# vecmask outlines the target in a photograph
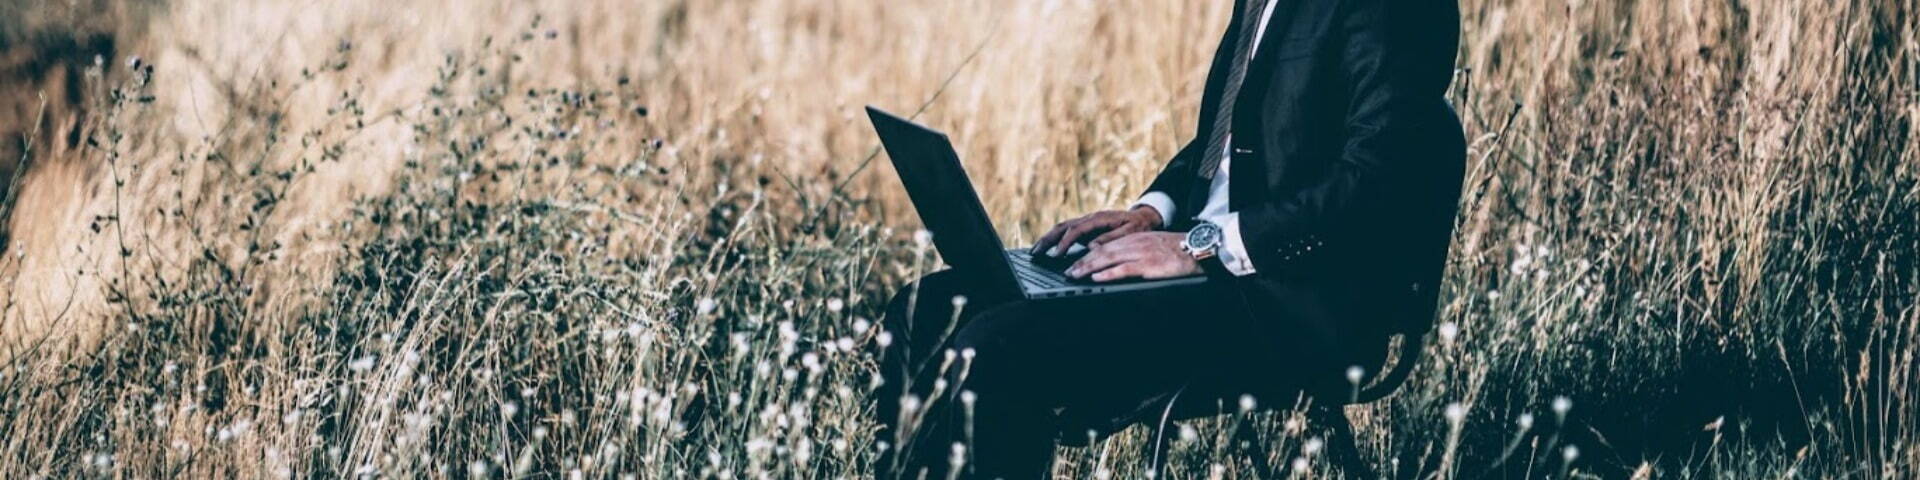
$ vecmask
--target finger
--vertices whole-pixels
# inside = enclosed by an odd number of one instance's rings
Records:
[[[1113,226],[1111,220],[1097,219],[1091,219],[1076,225],[1065,232],[1054,246],[1057,255],[1065,253],[1065,251],[1084,237],[1095,232],[1103,231]]]
[[[1124,262],[1093,274],[1092,279],[1097,282],[1107,282],[1120,280],[1137,277],[1141,276],[1139,262]]]
[[[1089,246],[1093,248],[1097,248],[1110,242],[1116,241],[1133,234],[1145,230],[1133,224],[1125,224],[1115,228],[1089,242]]]
[[[1111,267],[1115,265],[1128,262],[1137,258],[1137,251],[1132,249],[1117,249],[1110,245],[1104,248],[1096,250],[1077,262],[1067,272],[1072,277],[1081,278]]]
[[[1105,251],[1095,250],[1090,252],[1073,263],[1064,273],[1068,276],[1074,278],[1080,278],[1091,272],[1096,271],[1093,267],[1104,263],[1108,255]]]
[[[1039,252],[1043,251],[1049,246],[1053,245],[1065,231],[1068,228],[1079,221],[1079,218],[1062,222],[1053,227],[1045,234],[1040,237],[1031,248],[1031,252]]]

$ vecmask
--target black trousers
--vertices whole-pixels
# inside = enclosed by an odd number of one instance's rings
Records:
[[[963,478],[1035,479],[1047,477],[1062,427],[1062,413],[1124,416],[1157,398],[1191,383],[1210,384],[1209,391],[1290,392],[1287,345],[1270,328],[1256,328],[1252,317],[1227,282],[1108,295],[1048,300],[987,301],[972,297],[956,312],[954,296],[968,296],[968,286],[949,270],[931,275],[901,290],[891,302],[883,323],[890,339],[882,357],[883,382],[874,399],[883,429],[876,438],[885,443],[877,465],[878,478],[945,478],[956,464]]]

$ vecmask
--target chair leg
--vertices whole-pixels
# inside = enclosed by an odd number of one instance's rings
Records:
[[[1355,438],[1355,434],[1350,421],[1339,407],[1317,407],[1311,409],[1309,422],[1318,426],[1325,434],[1323,440],[1326,459],[1347,478],[1378,478],[1377,474],[1359,452]]]
[[[1145,456],[1149,461],[1145,473],[1148,479],[1157,479],[1164,478],[1170,441],[1168,440],[1169,430],[1172,426],[1172,413],[1175,409],[1180,398],[1186,389],[1183,387],[1172,394],[1164,403],[1163,409],[1156,425],[1147,441]]]
[[[1267,479],[1285,478],[1285,472],[1281,468],[1277,468],[1272,461],[1268,458],[1271,452],[1270,446],[1260,436],[1250,416],[1242,414],[1234,427],[1233,440],[1233,447],[1249,458],[1256,478]]]

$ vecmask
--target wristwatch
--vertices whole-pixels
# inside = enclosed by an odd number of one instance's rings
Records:
[[[1202,221],[1188,231],[1182,246],[1182,250],[1193,257],[1197,261],[1204,261],[1215,257],[1224,240],[1224,230],[1219,226],[1209,222]]]

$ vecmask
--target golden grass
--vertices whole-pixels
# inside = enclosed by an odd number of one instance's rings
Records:
[[[1,263],[0,477],[48,476],[497,475],[824,477],[867,475],[873,317],[893,286],[933,267],[885,161],[859,168],[876,146],[860,106],[911,112],[939,92],[921,119],[952,134],[1004,235],[1020,241],[1069,214],[1125,204],[1192,130],[1203,66],[1225,21],[1227,2],[1053,1],[446,2],[397,0],[288,6],[281,2],[118,4],[120,25],[95,25],[57,7],[17,31],[110,30],[119,51],[82,74],[83,102],[31,95],[36,119],[8,134],[29,140]],[[1915,356],[1920,335],[1920,178],[1915,159],[1916,15],[1904,2],[1536,2],[1467,0],[1456,102],[1468,126],[1471,161],[1441,321],[1454,325],[1400,396],[1352,410],[1367,454],[1390,472],[1470,477],[1498,465],[1499,473],[1753,477],[1913,475],[1920,455]],[[1247,476],[1249,455],[1229,448],[1224,421],[1204,421],[1174,449],[1177,477]],[[1061,455],[1061,476],[1135,475],[1137,432]],[[1257,416],[1282,441],[1292,434],[1281,417]],[[6,84],[8,100],[42,83]],[[1517,433],[1513,419],[1526,412],[1539,420]],[[1551,400],[1564,395],[1574,407],[1557,416]]]

